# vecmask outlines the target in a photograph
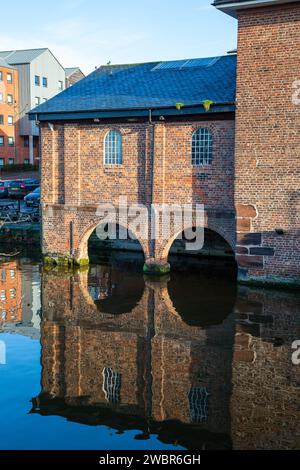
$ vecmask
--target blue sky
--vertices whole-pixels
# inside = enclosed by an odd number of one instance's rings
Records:
[[[108,62],[117,63],[126,63],[211,56],[225,53],[236,46],[236,21],[211,6],[212,0],[61,0],[53,0],[47,3],[34,0],[15,0],[12,12],[10,3],[6,3],[2,10],[4,18],[2,22],[0,34],[0,50],[45,47],[49,47],[65,67],[79,66],[87,73],[92,71],[95,67]]]

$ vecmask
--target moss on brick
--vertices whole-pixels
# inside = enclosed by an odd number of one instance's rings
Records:
[[[144,274],[152,276],[163,276],[167,275],[170,271],[170,267],[169,263],[164,263],[156,262],[158,263],[152,262],[148,262],[150,263],[145,263],[143,270]]]
[[[85,258],[81,259],[77,259],[73,260],[74,266],[78,267],[82,267],[90,265],[89,264],[89,260],[88,258]]]

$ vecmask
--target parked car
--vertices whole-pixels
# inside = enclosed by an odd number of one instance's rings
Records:
[[[8,187],[8,197],[13,198],[22,198],[33,191],[38,188],[40,184],[39,180],[31,179],[26,179],[22,180],[17,180],[11,181]]]
[[[12,181],[0,181],[0,198],[7,198],[8,196],[8,187],[11,182]]]
[[[26,196],[25,196],[24,200],[27,206],[30,207],[35,207],[39,206],[40,202],[40,187],[34,190],[34,191]]]

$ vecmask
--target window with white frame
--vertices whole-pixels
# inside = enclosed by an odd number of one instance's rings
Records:
[[[192,140],[191,159],[192,165],[199,166],[210,165],[212,162],[212,144],[213,140],[211,131],[206,128],[199,128],[193,133]]]
[[[122,165],[122,136],[120,132],[116,130],[112,130],[107,133],[105,138],[104,149],[104,160],[106,165]]]

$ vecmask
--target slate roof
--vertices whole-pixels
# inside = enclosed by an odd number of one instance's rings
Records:
[[[4,68],[14,69],[14,67],[8,64],[4,59],[0,57],[0,67],[6,67]]]
[[[0,57],[6,60],[9,64],[14,65],[31,63],[32,61],[48,49],[46,48],[42,48],[44,49],[36,49],[20,50],[4,51],[0,51]]]
[[[231,55],[200,59],[190,59],[179,61],[157,62],[150,63],[102,66],[84,79],[31,111],[31,114],[70,113],[92,111],[129,110],[174,107],[176,103],[180,102],[187,106],[202,105],[202,101],[208,99],[217,104],[223,104],[234,103],[235,99],[236,79],[236,55]]]
[[[235,4],[239,4],[248,3],[252,1],[256,3],[256,4],[261,2],[262,3],[275,3],[273,4],[280,3],[287,3],[299,1],[300,0],[214,0],[213,5],[218,5]]]
[[[212,4],[217,5],[230,4],[234,3],[237,4],[241,3],[240,4],[247,2],[249,2],[249,0],[214,0],[214,3]]]
[[[227,11],[227,4],[228,6],[228,11],[230,11],[231,10],[230,5],[235,5],[236,8],[243,8],[254,7],[270,5],[282,4],[287,3],[291,3],[299,1],[300,0],[214,0],[213,5],[222,10],[222,7],[224,7],[224,11]],[[232,11],[236,10],[233,6]]]
[[[78,67],[71,67],[69,68],[65,68],[66,77],[68,78],[69,77],[73,74],[77,72],[78,71],[80,71],[80,68]]]

